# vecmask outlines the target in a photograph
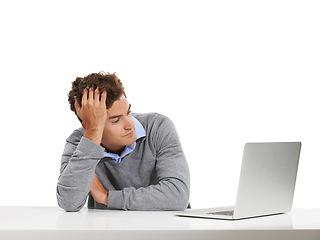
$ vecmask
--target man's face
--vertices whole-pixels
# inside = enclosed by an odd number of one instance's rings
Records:
[[[113,103],[111,108],[107,109],[107,121],[106,121],[102,139],[102,144],[107,150],[111,152],[120,154],[125,147],[130,145],[136,141],[136,135],[135,128],[132,117],[130,108],[131,106],[128,102],[126,96],[122,95],[119,100],[118,100]]]

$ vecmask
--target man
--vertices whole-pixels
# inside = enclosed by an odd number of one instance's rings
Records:
[[[132,114],[124,89],[120,80],[115,74],[94,73],[82,78],[77,78],[72,84],[72,88],[69,94],[70,109],[75,112],[83,127],[76,130],[68,137],[62,156],[60,174],[57,186],[57,198],[59,206],[67,211],[79,211],[84,205],[88,197],[88,208],[99,208],[131,210],[185,210],[188,204],[189,194],[189,169],[180,142],[173,123],[166,117],[157,113],[141,114]]]

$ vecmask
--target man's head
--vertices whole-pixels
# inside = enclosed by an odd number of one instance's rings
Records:
[[[121,153],[124,147],[130,145],[135,142],[136,138],[135,129],[130,109],[131,105],[128,103],[124,89],[120,80],[115,74],[94,73],[82,78],[77,78],[72,84],[72,89],[69,93],[69,101],[71,110],[76,113],[76,109],[74,105],[76,98],[81,108],[81,103],[84,90],[90,88],[96,89],[97,87],[100,91],[100,93],[105,89],[107,93],[106,105],[107,117],[104,127],[101,144],[110,151],[116,153]],[[82,121],[78,116],[78,120]]]
[[[71,110],[76,113],[76,110],[74,106],[75,102],[75,96],[79,102],[81,108],[81,102],[84,89],[88,87],[93,87],[94,89],[98,88],[100,91],[105,90],[107,91],[107,99],[106,103],[107,109],[111,108],[112,104],[117,100],[121,98],[122,95],[126,96],[121,80],[117,77],[115,73],[112,74],[108,73],[101,72],[97,73],[92,73],[87,76],[82,78],[78,77],[76,79],[72,84],[72,88],[68,95],[68,98]]]

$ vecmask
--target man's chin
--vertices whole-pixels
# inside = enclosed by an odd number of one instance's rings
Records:
[[[127,138],[126,141],[127,144],[126,145],[128,146],[134,143],[137,139],[136,134],[135,134],[130,137],[124,137]]]
[[[137,138],[135,134],[132,138],[132,143],[130,145],[134,143],[135,141],[136,143]]]

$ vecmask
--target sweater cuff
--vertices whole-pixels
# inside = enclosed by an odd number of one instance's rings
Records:
[[[117,209],[123,209],[123,200],[124,202],[123,192],[122,190],[119,190],[115,191],[109,191],[108,200],[108,208]]]
[[[77,147],[77,151],[78,150],[84,153],[89,156],[94,158],[98,158],[100,159],[104,157],[104,148],[98,145],[85,137],[82,137]]]

